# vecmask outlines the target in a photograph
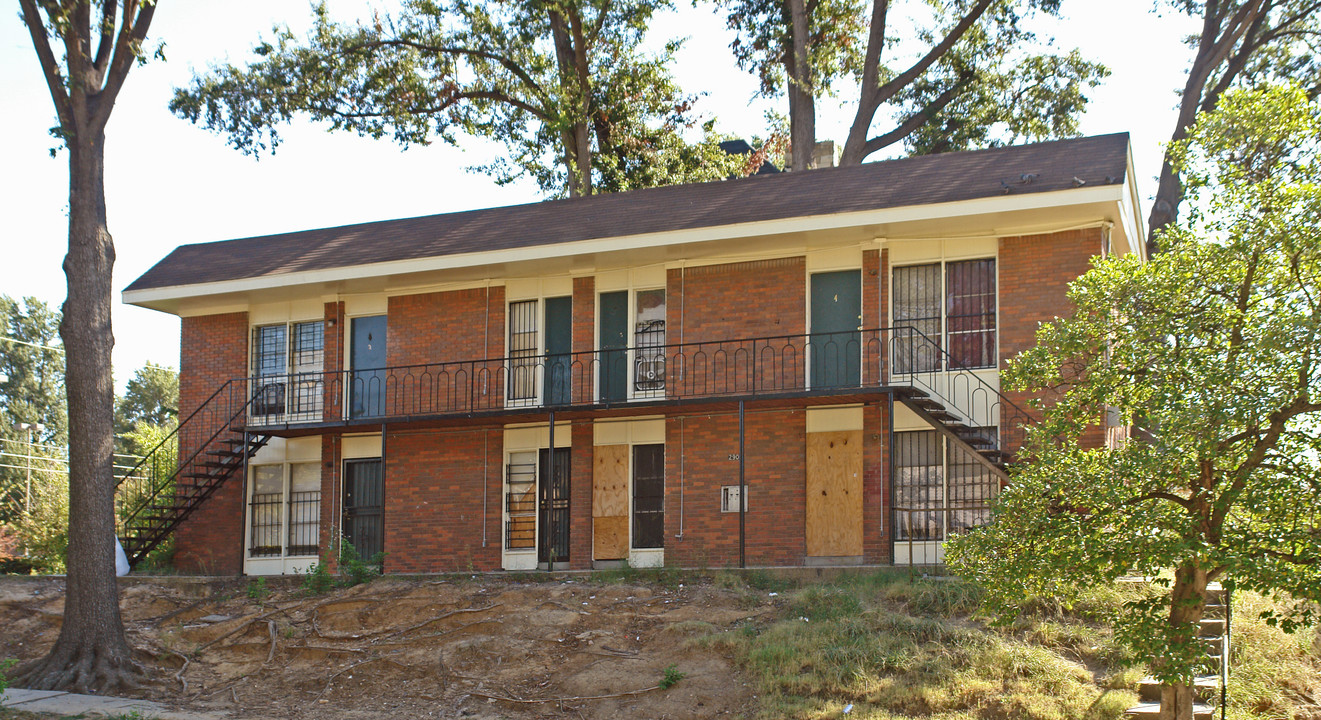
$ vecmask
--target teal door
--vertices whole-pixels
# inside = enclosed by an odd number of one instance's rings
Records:
[[[546,390],[546,405],[559,405],[568,404],[571,400],[572,328],[572,299],[568,296],[545,299],[545,329],[546,359],[544,386]]]
[[[628,291],[601,293],[599,297],[599,345],[600,355],[599,378],[599,391],[601,400],[607,402],[623,401],[627,399],[628,366],[626,349],[628,345]]]
[[[809,348],[810,378],[812,389],[856,386],[860,384],[861,335],[861,270],[846,270],[811,275],[810,299],[811,307]]]

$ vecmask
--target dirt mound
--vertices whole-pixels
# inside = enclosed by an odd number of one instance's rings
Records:
[[[542,581],[467,576],[455,579],[386,579],[312,598],[288,581],[274,581],[269,588],[240,580],[137,579],[123,588],[121,603],[130,640],[156,679],[142,696],[183,709],[230,711],[242,717],[368,718],[372,717],[567,718],[702,718],[751,716],[755,697],[729,660],[692,639],[754,622],[774,609],[769,597],[703,584],[671,587],[631,582],[610,583],[576,577]],[[32,660],[45,652],[58,634],[63,608],[63,581],[0,577],[0,656]],[[683,678],[666,689],[658,688],[670,667]]]

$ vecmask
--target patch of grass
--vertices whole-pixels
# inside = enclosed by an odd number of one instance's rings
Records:
[[[335,587],[335,579],[331,574],[328,566],[324,560],[312,565],[303,579],[302,584],[303,592],[307,595],[323,595]]]
[[[0,660],[0,694],[3,694],[5,690],[9,687],[8,672],[11,668],[17,664],[19,660],[12,658]]]
[[[255,600],[259,603],[264,602],[269,595],[270,591],[265,577],[259,577],[249,582],[247,589],[247,598]]]
[[[980,615],[980,591],[956,580],[918,578],[894,571],[844,576],[831,583],[813,585],[788,593],[779,618],[767,624],[701,637],[697,642],[732,653],[755,682],[762,700],[761,717],[838,718],[847,704],[855,705],[848,717],[882,719],[916,717],[955,718],[1117,719],[1137,698],[1131,691],[1097,687],[1091,667],[1109,671],[1113,656],[1106,630],[1073,618],[1027,619],[1012,628],[993,628]]]
[[[1307,712],[1315,713],[1321,694],[1321,644],[1316,627],[1308,628],[1289,634],[1267,624],[1259,615],[1274,605],[1270,600],[1254,593],[1240,591],[1234,594],[1231,654],[1232,668],[1228,690],[1228,718],[1275,718],[1312,717]]]

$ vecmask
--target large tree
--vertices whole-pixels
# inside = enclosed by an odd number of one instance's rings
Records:
[[[816,99],[831,94],[837,82],[849,76],[859,81],[853,121],[839,163],[855,165],[877,152],[901,142],[909,154],[924,154],[1077,134],[1077,120],[1086,106],[1085,88],[1093,86],[1108,72],[1075,52],[1054,55],[1024,24],[1035,13],[1056,14],[1059,0],[940,0],[904,3],[874,0],[868,5],[861,0],[716,0],[738,35],[732,47],[740,66],[757,73],[764,96],[788,96],[792,167],[801,170],[813,166]]]
[[[1103,260],[1073,284],[1068,295],[1077,310],[1039,330],[1037,345],[1010,364],[1006,380],[1016,388],[1046,392],[1042,421],[1033,427],[989,526],[953,542],[949,563],[958,572],[979,580],[1004,610],[1039,592],[1064,593],[1110,581],[1135,569],[1146,576],[1172,571],[1165,592],[1150,600],[1131,603],[1117,619],[1116,632],[1152,662],[1152,672],[1162,683],[1162,718],[1192,718],[1192,679],[1204,650],[1197,639],[1209,582],[1230,580],[1235,587],[1275,595],[1285,629],[1310,618],[1310,602],[1321,601],[1321,108],[1295,86],[1229,91],[1174,149],[1175,167],[1184,171],[1192,210],[1185,221],[1165,229],[1162,252],[1146,265],[1133,255]],[[1109,410],[1135,428],[1131,437],[1113,447],[1082,448],[1082,434]]]
[[[1321,48],[1321,0],[1166,0],[1177,10],[1202,20],[1200,33],[1189,38],[1194,54],[1184,86],[1180,92],[1178,113],[1170,141],[1176,144],[1186,136],[1188,130],[1199,114],[1213,110],[1224,92],[1237,84],[1248,85],[1272,80],[1299,82],[1313,98],[1321,91],[1321,63],[1318,59]],[[1166,152],[1149,220],[1148,244],[1155,251],[1160,228],[1176,222],[1184,193],[1182,179],[1173,162],[1173,154]]]
[[[54,105],[58,131],[68,155],[68,252],[63,263],[68,287],[59,331],[65,351],[69,430],[70,524],[65,607],[60,635],[47,656],[18,671],[17,684],[28,688],[107,692],[135,684],[142,671],[133,660],[124,633],[115,578],[114,481],[112,474],[114,391],[111,370],[113,335],[111,327],[113,242],[107,226],[104,167],[105,129],[115,102],[132,67],[143,57],[143,46],[155,9],[155,0],[20,0],[21,18],[26,25]]]
[[[232,146],[253,154],[276,149],[279,125],[299,115],[330,123],[331,127],[378,138],[388,135],[403,145],[458,141],[457,131],[502,143],[506,152],[482,171],[492,172],[499,183],[530,175],[544,191],[575,196],[655,185],[725,178],[740,163],[721,152],[709,124],[702,140],[690,144],[684,136],[694,130],[693,97],[681,92],[668,70],[677,42],[653,54],[642,49],[649,20],[670,0],[408,0],[395,16],[378,15],[367,22],[338,24],[324,5],[316,7],[313,28],[305,38],[277,27],[273,41],[259,43],[255,63],[217,66],[176,92],[170,107],[176,114],[227,135]]]

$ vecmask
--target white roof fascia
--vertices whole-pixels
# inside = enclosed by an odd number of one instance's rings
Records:
[[[855,212],[772,220],[625,236],[620,236],[497,250],[391,261],[212,282],[122,291],[123,303],[139,305],[229,293],[256,291],[305,284],[326,283],[407,273],[415,273],[606,252],[610,252],[794,232],[815,231],[879,224],[906,222],[1104,202],[1123,202],[1126,183],[1065,190]]]

